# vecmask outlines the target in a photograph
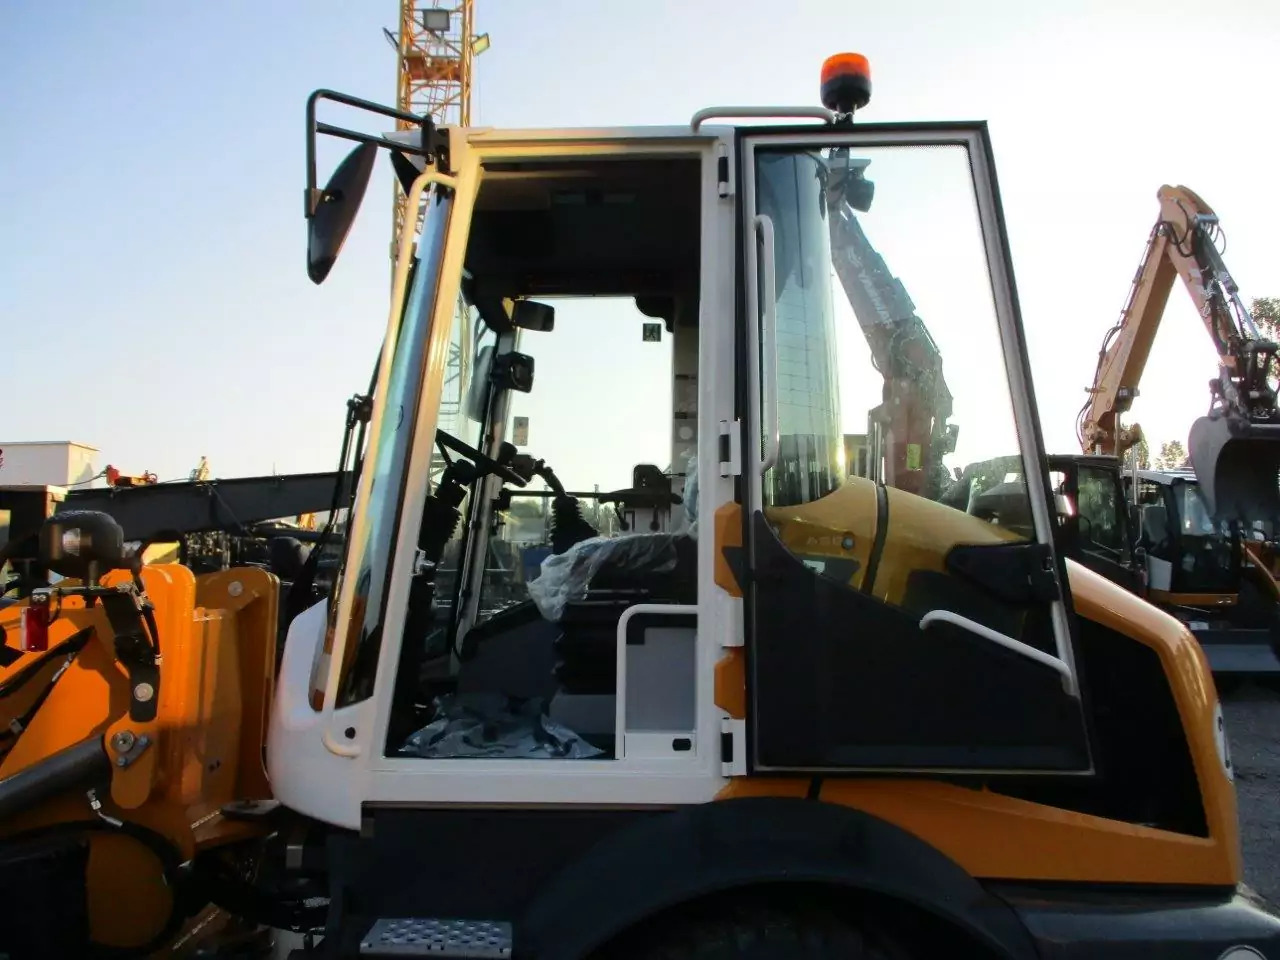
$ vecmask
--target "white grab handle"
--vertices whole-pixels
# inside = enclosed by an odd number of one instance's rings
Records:
[[[921,619],[919,624],[922,630],[937,622],[944,622],[952,624],[1030,659],[1052,668],[1071,682],[1071,671],[1066,663],[1058,658],[961,615],[948,610],[935,609],[925,614]]]
[[[772,220],[767,215],[757,214],[754,218],[754,228],[761,241],[761,247],[757,270],[763,286],[762,301],[759,311],[759,355],[763,362],[760,372],[763,400],[762,421],[764,437],[764,446],[760,463],[761,475],[777,464],[780,446],[778,397],[776,311],[775,236]]]

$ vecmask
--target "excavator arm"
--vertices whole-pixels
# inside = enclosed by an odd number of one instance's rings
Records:
[[[1211,399],[1208,415],[1193,423],[1189,439],[1191,458],[1204,497],[1215,518],[1240,522],[1280,519],[1280,419],[1274,386],[1277,345],[1261,337],[1217,248],[1221,230],[1215,211],[1189,188],[1164,185],[1159,189],[1160,216],[1153,228],[1122,314],[1104,339],[1089,397],[1078,418],[1078,436],[1084,452],[1120,457],[1143,436],[1138,423],[1122,429],[1118,418],[1131,407],[1175,278],[1181,278],[1211,338],[1219,360],[1219,376],[1210,382]]]
[[[895,487],[936,499],[950,482],[941,458],[955,449],[957,427],[946,423],[952,412],[952,396],[944,380],[941,355],[901,281],[891,273],[883,258],[872,246],[858,221],[853,201],[865,196],[865,206],[869,206],[871,185],[863,175],[867,162],[837,154],[830,160],[828,177],[829,226],[835,271],[869,347],[873,365],[884,379],[883,402],[871,412],[871,419],[888,438],[887,462]]]

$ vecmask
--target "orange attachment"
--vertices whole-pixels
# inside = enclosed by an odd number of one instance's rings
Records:
[[[864,77],[870,81],[870,69],[869,62],[866,57],[860,54],[847,52],[832,55],[825,60],[822,67],[820,80],[823,85],[840,76],[852,74]]]

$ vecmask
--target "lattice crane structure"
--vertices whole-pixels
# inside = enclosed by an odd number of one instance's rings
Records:
[[[418,115],[430,115],[437,126],[471,124],[472,66],[475,57],[489,47],[489,35],[474,32],[474,0],[400,0],[397,32],[383,31],[397,52],[397,108]],[[459,320],[451,341],[440,414],[440,428],[455,433],[468,387],[473,345],[473,330],[466,304],[458,302]],[[394,200],[390,254],[393,272],[397,240],[408,212],[405,191],[393,177]],[[438,456],[431,469],[433,483],[445,464]],[[420,230],[425,206],[413,212]],[[397,120],[398,129],[407,129],[409,124]]]

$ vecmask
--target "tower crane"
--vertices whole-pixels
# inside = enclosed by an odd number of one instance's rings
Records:
[[[430,117],[437,127],[452,126],[468,127],[471,123],[472,70],[474,57],[488,49],[490,35],[474,33],[474,0],[400,0],[397,33],[384,29],[384,35],[397,51],[397,108],[403,113]],[[469,383],[472,336],[470,320],[465,304],[459,303],[460,322],[450,345],[440,414],[443,429],[455,430]],[[389,250],[393,275],[396,256],[396,240],[408,215],[405,192],[397,179],[393,178],[393,219]],[[439,456],[430,471],[434,479],[445,465]],[[424,210],[422,206],[412,213],[420,230]],[[409,129],[410,123],[397,119],[397,130]]]

